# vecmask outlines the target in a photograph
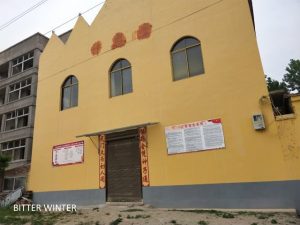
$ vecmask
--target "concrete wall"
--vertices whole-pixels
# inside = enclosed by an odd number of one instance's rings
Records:
[[[43,192],[35,192],[33,195],[33,199],[36,205],[37,204],[75,204],[79,206],[85,206],[98,205],[105,204],[106,200],[105,195],[105,190],[93,189],[91,190],[83,190],[65,191]]]
[[[264,209],[300,209],[300,201],[299,203],[300,196],[299,192],[300,184],[300,180],[295,181],[258,182],[242,183],[213,184],[201,185],[164,186],[150,187],[145,187],[143,191],[144,203],[156,206],[156,207],[181,208],[195,208],[199,207],[204,208],[210,208],[255,209],[259,208]]]
[[[0,106],[0,115],[2,115],[2,125],[0,131],[0,143],[20,139],[26,139],[25,157],[24,160],[12,161],[7,169],[6,176],[27,176],[28,168],[28,164],[31,160],[31,152],[33,132],[37,86],[38,76],[38,67],[40,55],[49,39],[38,33],[26,39],[5,50],[0,53],[0,65],[3,64],[8,63],[9,67],[8,74],[8,78],[1,80],[0,89],[6,89],[5,103]],[[29,107],[29,112],[28,125],[29,126],[13,130],[5,131],[5,114],[7,113],[25,107]],[[9,89],[10,85],[17,83],[28,78],[31,78],[31,95],[12,102],[8,102]],[[12,60],[29,52],[34,51],[33,67],[17,74],[12,75]],[[14,169],[18,167],[21,169]]]
[[[0,53],[0,65],[12,60],[15,58],[20,56],[32,50],[36,49],[43,50],[48,41],[48,38],[39,33],[35,34],[12,46],[11,46]]]

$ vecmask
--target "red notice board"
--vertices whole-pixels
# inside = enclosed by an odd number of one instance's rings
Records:
[[[74,164],[83,163],[84,159],[84,141],[77,141],[79,142],[75,142],[58,145],[54,146],[52,150],[52,165],[55,166],[71,165]]]

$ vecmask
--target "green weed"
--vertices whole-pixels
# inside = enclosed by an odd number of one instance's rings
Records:
[[[117,219],[111,222],[110,221],[110,225],[117,225],[123,221],[123,219],[121,218],[117,218]]]
[[[205,221],[200,221],[199,220],[198,225],[208,225],[209,223]]]

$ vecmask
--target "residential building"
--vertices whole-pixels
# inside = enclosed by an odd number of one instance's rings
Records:
[[[37,33],[30,37],[8,48],[0,53],[0,148],[1,154],[10,158],[9,166],[6,170],[2,190],[7,193],[20,187],[25,187],[30,167],[32,142],[34,123],[35,108],[38,74],[39,58],[49,38]]]
[[[299,96],[292,96],[293,111],[285,115],[273,113],[272,101],[268,93],[258,50],[251,8],[248,0],[184,0],[107,0],[94,22],[89,26],[81,15],[65,44],[53,33],[41,57],[32,162],[28,189],[32,190],[35,203],[71,203],[81,205],[94,205],[109,202],[142,202],[160,207],[249,208],[299,208],[300,165],[299,120]]]

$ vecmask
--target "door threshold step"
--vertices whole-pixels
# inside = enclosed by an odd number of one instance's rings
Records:
[[[140,202],[106,202],[106,205],[113,206],[126,206],[130,207],[139,206],[143,206],[144,204],[142,201]]]

